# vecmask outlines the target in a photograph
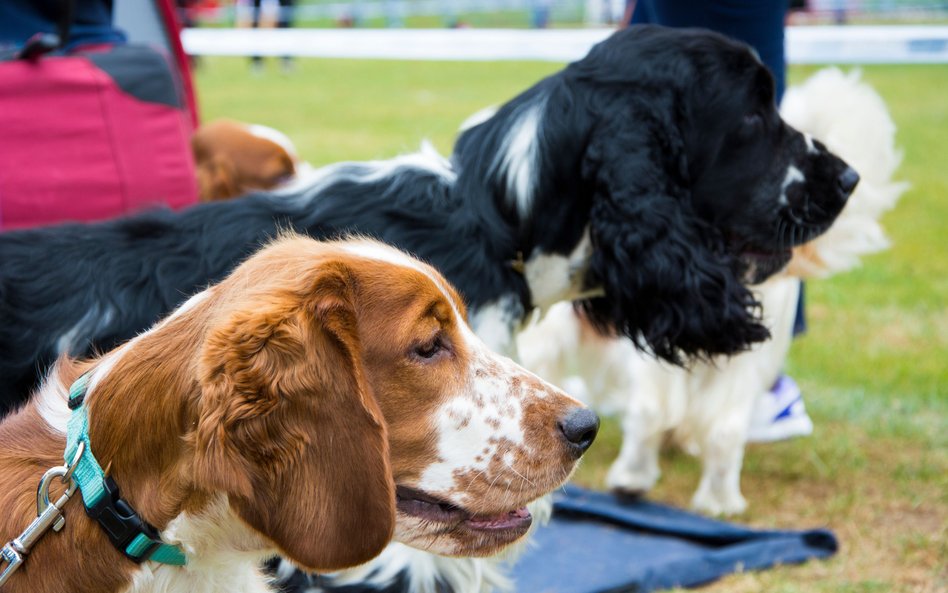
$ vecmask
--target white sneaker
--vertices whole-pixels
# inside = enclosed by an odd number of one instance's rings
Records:
[[[813,424],[806,411],[801,392],[795,381],[788,376],[782,374],[770,390],[758,396],[755,402],[748,434],[748,442],[773,442],[812,434]]]

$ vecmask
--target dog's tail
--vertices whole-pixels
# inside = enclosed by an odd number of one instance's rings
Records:
[[[860,70],[845,73],[836,68],[827,68],[816,73],[801,85],[788,88],[780,110],[787,122],[802,132],[810,134],[850,164],[859,172],[861,180],[842,213],[829,230],[813,241],[796,248],[788,272],[799,277],[824,277],[851,269],[859,265],[861,256],[887,249],[889,242],[879,221],[882,214],[893,207],[909,184],[892,180],[903,156],[895,144],[896,127],[882,98],[870,85],[860,80]]]

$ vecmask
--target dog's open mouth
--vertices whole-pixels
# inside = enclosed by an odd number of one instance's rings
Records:
[[[532,517],[526,506],[494,514],[481,515],[472,513],[445,501],[429,495],[419,490],[403,486],[396,486],[396,504],[399,512],[428,521],[440,523],[473,531],[508,535],[514,539],[525,533],[532,523]]]

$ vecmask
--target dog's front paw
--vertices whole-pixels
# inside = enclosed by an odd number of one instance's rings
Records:
[[[624,495],[641,495],[652,489],[660,476],[660,472],[657,468],[653,469],[649,468],[644,470],[636,468],[631,468],[620,459],[612,465],[607,475],[606,484],[609,489]]]
[[[705,514],[714,516],[727,515],[734,515],[743,513],[747,509],[747,504],[746,500],[739,491],[726,494],[717,495],[711,489],[699,489],[693,497],[691,503],[692,508],[697,511]]]

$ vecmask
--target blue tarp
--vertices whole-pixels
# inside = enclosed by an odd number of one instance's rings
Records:
[[[691,587],[707,583],[734,572],[763,569],[779,564],[790,564],[833,555],[838,546],[835,536],[829,530],[787,531],[758,530],[711,519],[671,507],[643,500],[621,500],[611,495],[570,486],[555,495],[554,516],[549,526],[536,530],[529,549],[517,563],[513,571],[518,593],[639,593],[676,587]]]

